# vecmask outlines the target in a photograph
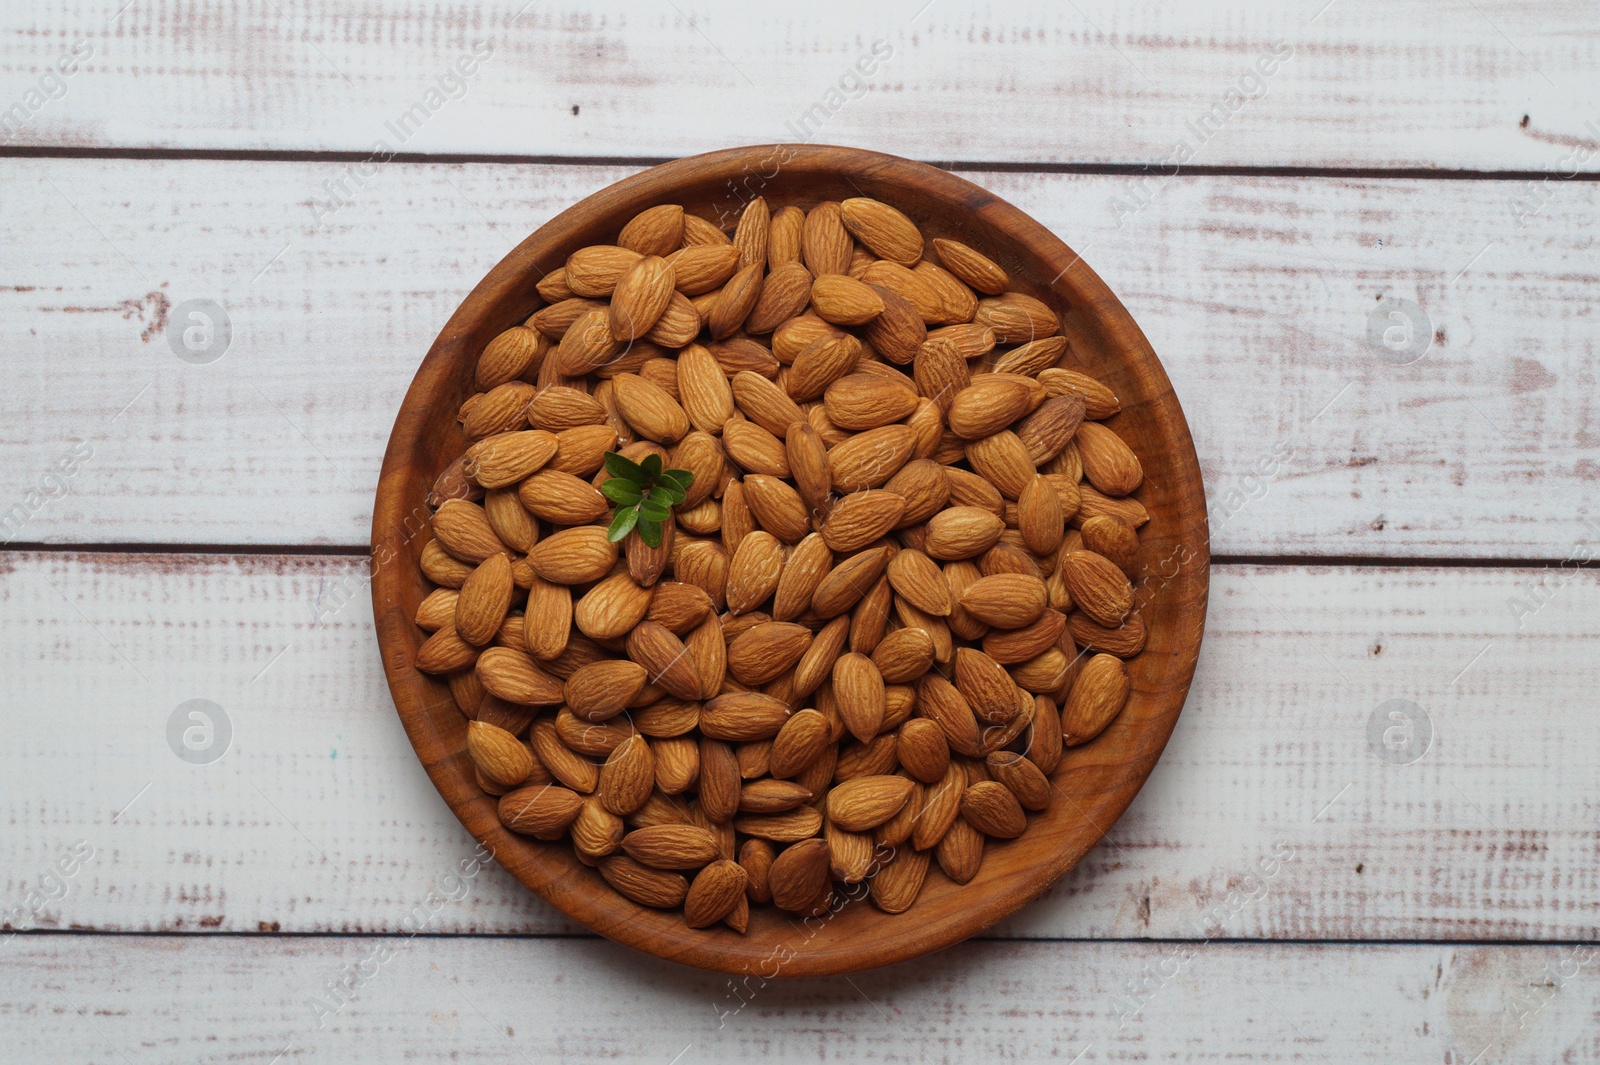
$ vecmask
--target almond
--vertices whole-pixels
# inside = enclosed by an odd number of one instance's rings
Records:
[[[979,292],[993,296],[1002,294],[1009,285],[1009,279],[1005,271],[991,260],[968,246],[953,240],[936,238],[933,242],[934,249],[947,270],[966,284]]]
[[[888,575],[890,583],[897,593],[924,613],[942,617],[950,613],[952,604],[948,585],[942,572],[927,554],[914,549],[906,549],[897,553],[888,565]]]
[[[877,548],[859,552],[840,562],[819,582],[811,601],[812,610],[819,618],[834,618],[850,609],[870,591],[884,571],[890,554],[887,548]]]
[[[776,621],[790,621],[799,617],[810,607],[814,592],[831,569],[833,554],[819,534],[810,534],[799,542],[780,565],[775,590],[772,614]]]
[[[1138,540],[1136,532],[1129,526],[1109,516],[1098,515],[1084,521],[1081,528],[1084,549],[1097,553],[1109,559],[1132,579],[1138,573]]]
[[[563,584],[556,584],[536,576],[529,590],[524,625],[524,642],[529,653],[537,659],[548,660],[560,655],[567,645],[573,617],[573,611],[570,588]]]
[[[830,548],[839,552],[853,552],[882,537],[896,526],[905,509],[905,501],[893,493],[881,490],[867,490],[856,492],[838,501],[819,530]]]
[[[738,417],[732,417],[722,426],[724,450],[728,456],[742,471],[782,478],[791,476],[784,444],[777,436],[758,425]]]
[[[904,628],[888,634],[877,644],[870,659],[887,683],[901,684],[916,680],[931,668],[934,661],[935,649],[932,637],[920,628]]]
[[[1021,375],[1032,381],[1043,370],[1053,367],[1064,355],[1067,349],[1066,337],[1053,336],[1020,345],[999,355],[992,363],[992,372],[1014,375]]]
[[[891,206],[874,199],[863,197],[845,199],[839,206],[842,223],[848,232],[879,257],[909,267],[916,265],[923,255],[923,239],[915,224],[903,213]]]
[[[699,872],[690,885],[684,903],[685,921],[690,928],[705,928],[725,918],[745,896],[749,878],[744,868],[736,862],[724,859],[710,863]]]
[[[873,349],[889,361],[898,365],[911,364],[928,335],[927,328],[915,305],[898,293],[879,285],[868,285],[883,303],[883,311],[865,326],[864,334]]]
[[[850,235],[843,223],[840,204],[833,202],[824,202],[805,214],[800,243],[801,251],[805,264],[813,275],[832,274],[848,274],[853,245]]]
[[[789,622],[766,622],[753,627],[729,642],[727,652],[728,669],[742,684],[759,685],[771,680],[793,667],[805,652],[812,639],[812,632],[804,626]],[[706,717],[710,710],[709,704],[702,716],[702,729],[706,727]],[[771,738],[766,736],[748,738]]]
[[[997,487],[1006,498],[1013,500],[1018,498],[1037,472],[1025,448],[1017,436],[1008,429],[980,439],[968,441],[965,448],[965,454],[974,471]]]
[[[945,773],[937,782],[931,783],[924,789],[923,803],[917,824],[913,827],[912,844],[917,850],[927,850],[935,846],[958,819],[960,802],[968,783],[965,769],[957,760],[951,759]]]
[[[1137,457],[1124,441],[1113,430],[1093,421],[1081,424],[1077,431],[1076,440],[1085,475],[1091,484],[1102,493],[1114,497],[1127,496],[1137,488],[1143,479],[1142,467]]]
[[[597,793],[601,803],[608,811],[620,815],[633,813],[643,805],[654,787],[655,770],[654,759],[647,741],[642,736],[635,734],[614,749],[600,770]],[[630,854],[639,860],[640,854],[630,850]],[[626,850],[627,836],[623,842]]]
[[[617,561],[618,547],[609,541],[604,528],[597,526],[583,526],[559,531],[540,541],[529,554],[528,559],[538,575],[547,581],[568,585],[588,583],[603,578]]]
[[[686,435],[690,429],[689,419],[681,405],[659,386],[637,375],[623,374],[613,378],[617,404],[623,416],[639,435],[645,439],[667,444],[674,443]]]
[[[562,685],[554,678],[541,669],[524,653],[507,648],[491,647],[478,656],[475,668],[478,678],[488,692],[509,702],[527,706],[558,705],[563,699]]]
[[[977,720],[970,706],[959,690],[936,672],[929,672],[918,683],[918,713],[939,725],[951,749],[963,755],[975,756],[980,749],[981,741]]]
[[[1068,746],[1080,745],[1096,737],[1123,709],[1131,689],[1131,681],[1122,662],[1111,654],[1096,654],[1084,662],[1073,684],[1062,711],[1063,741]]]
[[[757,305],[763,286],[764,263],[753,263],[744,266],[735,273],[717,294],[708,317],[707,325],[713,339],[722,340],[737,332]]]
[[[1060,561],[1063,577],[1075,605],[1098,624],[1112,629],[1120,626],[1132,608],[1133,602],[1132,588],[1126,575],[1110,560],[1091,551],[1069,551]]]
[[[1005,527],[1004,522],[990,511],[970,506],[952,506],[936,514],[928,523],[928,534],[923,548],[931,557],[945,561],[972,558],[986,551],[996,543]]]
[[[1031,378],[1008,373],[996,372],[980,375],[953,397],[947,415],[950,430],[965,439],[975,440],[1000,432],[1041,404],[1045,398],[1043,387]]]
[[[1021,755],[1012,752],[998,751],[987,756],[986,765],[992,778],[1008,788],[1025,810],[1041,811],[1049,807],[1051,799],[1051,789],[1049,781],[1036,765]]]
[[[826,718],[815,709],[804,709],[788,717],[774,738],[770,755],[770,770],[775,778],[792,778],[817,759],[825,748],[833,742],[831,730]]]
[[[981,578],[967,586],[961,594],[960,603],[967,612],[981,622],[1003,629],[1020,629],[1036,621],[1046,609],[1048,594],[1043,581],[1038,578],[1014,573],[1001,573]]]
[[[913,781],[902,777],[885,775],[857,777],[839,784],[827,794],[827,814],[830,821],[847,831],[866,831],[877,827],[890,819],[906,804],[915,786]]]
[[[935,854],[941,869],[956,884],[966,884],[975,876],[981,865],[984,846],[984,835],[959,816],[937,844]]]
[[[689,889],[689,883],[681,874],[651,868],[626,855],[614,855],[601,859],[597,864],[597,869],[605,880],[622,895],[640,905],[656,908],[673,908],[683,904]]]
[[[680,291],[673,294],[665,310],[645,336],[645,340],[665,348],[681,348],[694,340],[702,328],[702,320],[693,303]]]
[[[911,456],[915,440],[913,431],[905,425],[894,424],[858,433],[828,451],[828,464],[833,487],[841,493],[849,493],[877,487],[885,483],[904,466]]]
[[[699,541],[686,544],[674,557],[675,575],[686,582],[696,585],[706,592],[712,601],[714,610],[723,605],[728,561],[727,553],[721,545],[710,541]]]
[[[836,381],[827,388],[823,401],[830,419],[837,428],[853,431],[877,429],[908,417],[918,406],[918,397],[913,389],[894,380],[872,374],[857,373]]]
[[[610,510],[610,505],[603,495],[589,482],[571,474],[553,470],[543,470],[525,479],[518,489],[518,495],[524,507],[536,517],[560,525],[583,525],[594,521]]]
[[[601,424],[605,421],[606,409],[590,395],[572,388],[563,386],[551,386],[540,390],[531,400],[526,409],[528,423],[535,428],[557,433],[579,426]]]
[[[948,340],[930,338],[921,347],[915,357],[913,372],[918,391],[939,406],[940,410],[948,413],[956,396],[970,385],[970,374],[966,361],[954,343]]]
[[[639,828],[623,836],[622,849],[631,858],[649,868],[663,870],[687,870],[700,868],[718,859],[717,843],[710,831],[692,825],[674,824]]]
[[[533,770],[533,756],[530,750],[509,731],[481,721],[470,721],[467,727],[467,751],[476,769],[487,780],[504,787],[514,787],[524,781]]]
[[[905,912],[914,904],[924,884],[930,860],[928,852],[901,847],[870,881],[870,896],[875,905],[886,913],[895,914]]]
[[[998,342],[1002,344],[1021,344],[1052,336],[1059,332],[1059,321],[1054,311],[1035,298],[1013,291],[999,296],[979,301],[972,321],[993,330]]]
[[[762,285],[759,296],[744,322],[745,329],[752,334],[769,334],[784,322],[800,314],[810,301],[812,290],[812,274],[796,260],[774,268]]]
[[[751,474],[743,479],[745,501],[758,524],[786,543],[799,543],[810,531],[806,506],[794,489],[781,479],[765,475]],[[876,538],[879,533],[867,538],[864,543]],[[824,540],[828,537],[824,526]],[[830,541],[828,546],[836,546]]]
[[[812,798],[811,791],[791,781],[767,778],[754,780],[742,787],[739,808],[739,812],[760,814],[779,813],[796,808]]]
[[[669,255],[666,260],[674,272],[677,290],[687,298],[708,293],[724,285],[739,268],[739,251],[729,243],[691,245]]]
[[[1001,839],[1010,839],[1020,835],[1026,829],[1026,816],[1016,797],[1001,783],[991,780],[977,783],[967,788],[961,799],[960,808],[961,817],[974,828],[986,835]]]
[[[510,604],[513,588],[510,560],[505,554],[494,554],[485,559],[466,580],[457,596],[454,624],[457,635],[467,643],[477,646],[487,644],[496,634]]]
[[[791,397],[773,382],[752,371],[740,371],[731,379],[731,389],[736,406],[752,422],[778,437],[783,437],[795,423],[804,421],[804,415]]]
[[[924,317],[927,323],[941,326],[972,322],[976,311],[978,300],[974,293],[950,273],[933,263],[924,261],[917,263],[912,272],[934,296],[934,311]]]
[[[777,735],[789,717],[789,706],[781,700],[756,692],[731,692],[708,700],[701,709],[700,726],[702,734],[713,739],[741,742],[771,739]]]
[[[572,427],[555,433],[559,449],[546,468],[582,477],[590,476],[602,467],[605,452],[611,450],[618,441],[618,433],[608,424],[593,424]]]
[[[1055,368],[1041,371],[1038,376],[1050,396],[1077,396],[1084,402],[1084,416],[1096,420],[1103,420],[1111,417],[1121,410],[1120,403],[1112,389],[1101,382],[1081,372],[1066,368]]]
[[[537,785],[512,791],[501,797],[498,804],[499,820],[512,831],[549,840],[559,838],[578,816],[584,802],[576,792],[554,785]]]
[[[623,659],[610,659],[582,666],[568,678],[564,687],[565,700],[572,713],[586,721],[599,722],[614,717],[628,707],[645,686],[646,676],[644,668],[636,663]]]
[[[513,326],[494,337],[485,347],[478,360],[475,377],[477,386],[485,391],[520,378],[532,368],[536,369],[536,360],[542,356],[540,334],[525,326]]]
[[[855,370],[861,358],[861,343],[852,335],[846,334],[841,336],[822,336],[809,343],[794,356],[786,383],[786,390],[797,402],[819,398],[831,383],[846,376]]]
[[[784,564],[784,552],[782,544],[768,532],[756,531],[744,537],[730,561],[725,593],[728,611],[735,616],[755,609],[766,601],[776,590]]]
[[[592,588],[577,602],[573,615],[578,628],[586,635],[597,640],[611,640],[623,637],[646,615],[653,600],[654,589],[639,586],[628,572],[618,572],[610,575]]]
[[[597,797],[591,795],[584,799],[578,815],[569,827],[575,851],[581,858],[591,863],[616,852],[626,829],[622,818],[605,809]]]
[[[880,315],[884,309],[884,302],[872,288],[848,276],[837,274],[821,274],[814,280],[811,291],[811,301],[815,313],[827,322],[843,326],[857,326],[866,324]]]
[[[645,668],[649,683],[657,685],[680,699],[697,699],[700,695],[700,682],[684,644],[671,631],[656,623],[644,621],[634,627],[626,639],[626,652],[629,658]]]
[[[1035,621],[1024,626],[1009,630],[998,629],[981,636],[983,651],[1001,665],[1017,664],[1033,658],[1056,645],[1065,630],[1066,620],[1064,615],[1055,609],[1046,609]]]
[[[828,843],[822,839],[804,839],[786,848],[778,854],[771,867],[768,878],[773,903],[783,910],[797,911],[807,908],[827,887],[830,871]]]
[[[1053,554],[1061,544],[1065,529],[1065,519],[1060,495],[1047,478],[1037,474],[1019,496],[1017,507],[1018,528],[1028,549],[1040,556]]]
[[[664,204],[643,211],[626,224],[619,235],[618,244],[643,256],[667,256],[683,244],[685,212],[681,206],[674,204]]]
[[[747,815],[735,818],[733,824],[737,833],[777,843],[793,843],[815,836],[822,826],[822,814],[807,805],[793,810],[774,815]]]
[[[1016,426],[1015,431],[1028,453],[1031,460],[1037,465],[1042,465],[1054,459],[1068,446],[1082,421],[1084,413],[1083,401],[1078,395],[1050,397]]]
[[[922,718],[915,718],[900,725],[897,747],[899,760],[912,777],[926,784],[934,784],[943,778],[950,764],[950,750],[942,730],[935,722]]]
[[[1005,670],[980,651],[962,647],[955,652],[955,672],[956,686],[978,719],[989,724],[1006,723],[1016,716],[1018,704],[1017,687]]]
[[[558,439],[554,434],[540,430],[500,433],[478,441],[467,450],[465,472],[483,488],[494,489],[514,484],[546,465],[558,452]]]
[[[565,266],[565,281],[571,291],[581,297],[606,297],[611,295],[626,272],[642,258],[640,254],[623,247],[611,245],[597,245],[581,249],[569,256]]]

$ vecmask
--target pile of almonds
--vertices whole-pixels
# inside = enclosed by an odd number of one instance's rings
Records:
[[[1014,839],[1049,802],[1062,748],[1094,739],[1124,706],[1131,685],[1124,663],[1145,644],[1132,584],[1145,509],[1131,497],[1144,476],[1137,456],[1104,421],[1120,410],[1111,390],[1077,369],[1054,310],[1011,286],[1006,270],[966,244],[924,237],[904,213],[870,198],[770,210],[761,198],[746,206],[732,235],[672,204],[644,210],[608,245],[582,248],[538,284],[541,309],[486,344],[459,421],[472,444],[438,479],[421,569],[436,586],[415,613],[427,637],[414,664],[445,678],[468,723],[467,752],[507,828],[545,841],[563,840],[628,900],[682,911],[689,926],[746,928],[752,902],[812,916],[836,906],[836,884],[866,885],[877,907],[898,914],[916,901],[932,863],[961,885],[978,873],[986,839]],[[607,540],[606,451],[692,472],[693,482],[657,547]]]

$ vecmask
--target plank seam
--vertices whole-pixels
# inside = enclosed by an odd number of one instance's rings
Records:
[[[950,171],[1020,173],[1147,176],[1154,174],[1177,177],[1318,177],[1348,179],[1487,181],[1540,181],[1553,175],[1548,169],[1487,170],[1409,167],[1325,167],[1282,165],[1189,165],[1169,175],[1159,163],[1085,163],[1033,161],[944,160],[930,159],[921,161]],[[238,149],[111,148],[12,145],[0,147],[0,158],[29,158],[131,160],[306,162],[356,163],[369,160],[369,151]],[[675,161],[675,156],[579,156],[491,153],[398,153],[388,157],[387,162],[442,165],[481,164],[537,165],[584,167],[649,167]],[[1600,172],[1581,172],[1573,175],[1559,174],[1561,181],[1600,182]]]

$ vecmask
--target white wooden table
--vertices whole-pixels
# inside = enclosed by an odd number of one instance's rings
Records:
[[[1600,402],[1600,37],[1591,3],[1499,0],[1310,0],[1259,4],[816,0],[779,13],[751,3],[375,0],[347,9],[295,0],[41,0],[0,14],[2,399],[0,852],[0,1059],[10,1062],[784,1061],[1600,1061],[1600,735],[1594,724],[1600,677]],[[743,987],[593,939],[491,866],[459,875],[474,846],[416,764],[382,682],[362,573],[380,450],[415,365],[458,300],[512,244],[566,205],[647,163],[722,146],[808,137],[942,162],[1028,210],[1081,252],[1121,296],[1164,359],[1188,414],[1207,479],[1216,563],[1207,638],[1190,704],[1146,790],[1086,862],[1045,897],[987,935],[926,960],[847,979]],[[230,332],[206,337],[193,300],[222,308]]]

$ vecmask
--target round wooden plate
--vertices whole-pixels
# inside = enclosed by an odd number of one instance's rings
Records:
[[[781,145],[726,150],[657,166],[593,194],[538,229],[491,270],[451,317],[422,363],[396,418],[378,486],[372,535],[374,608],[378,640],[390,688],[405,729],[438,790],[473,836],[488,845],[504,867],[553,906],[602,935],[654,955],[705,968],[762,977],[809,977],[852,972],[914,958],[971,936],[1031,901],[1076,864],[1126,809],[1157,761],[1186,699],[1202,637],[1208,588],[1207,517],[1201,475],[1186,421],[1163,368],[1140,329],[1102,280],[1059,239],[1019,210],[968,181],[931,166],[868,151],[826,146]],[[1056,798],[1018,840],[988,843],[980,873],[965,887],[932,872],[917,903],[902,915],[886,915],[860,897],[828,917],[803,920],[765,906],[752,907],[748,931],[688,929],[680,913],[645,909],[623,898],[575,857],[569,845],[543,843],[511,834],[498,821],[495,799],[478,790],[465,749],[465,720],[442,681],[414,670],[412,660],[424,637],[412,617],[428,589],[418,565],[430,511],[425,500],[438,474],[467,444],[455,418],[470,391],[477,357],[489,339],[532,313],[537,280],[582,246],[613,242],[620,227],[643,208],[671,202],[730,228],[745,200],[761,194],[772,208],[866,195],[894,204],[929,235],[956,238],[999,262],[1020,289],[1056,307],[1076,361],[1120,396],[1123,410],[1110,423],[1139,454],[1147,474],[1137,497],[1151,515],[1139,538],[1143,578],[1137,585],[1148,636],[1146,650],[1129,663],[1134,688],[1126,709],[1099,738],[1066,754],[1052,779]]]

